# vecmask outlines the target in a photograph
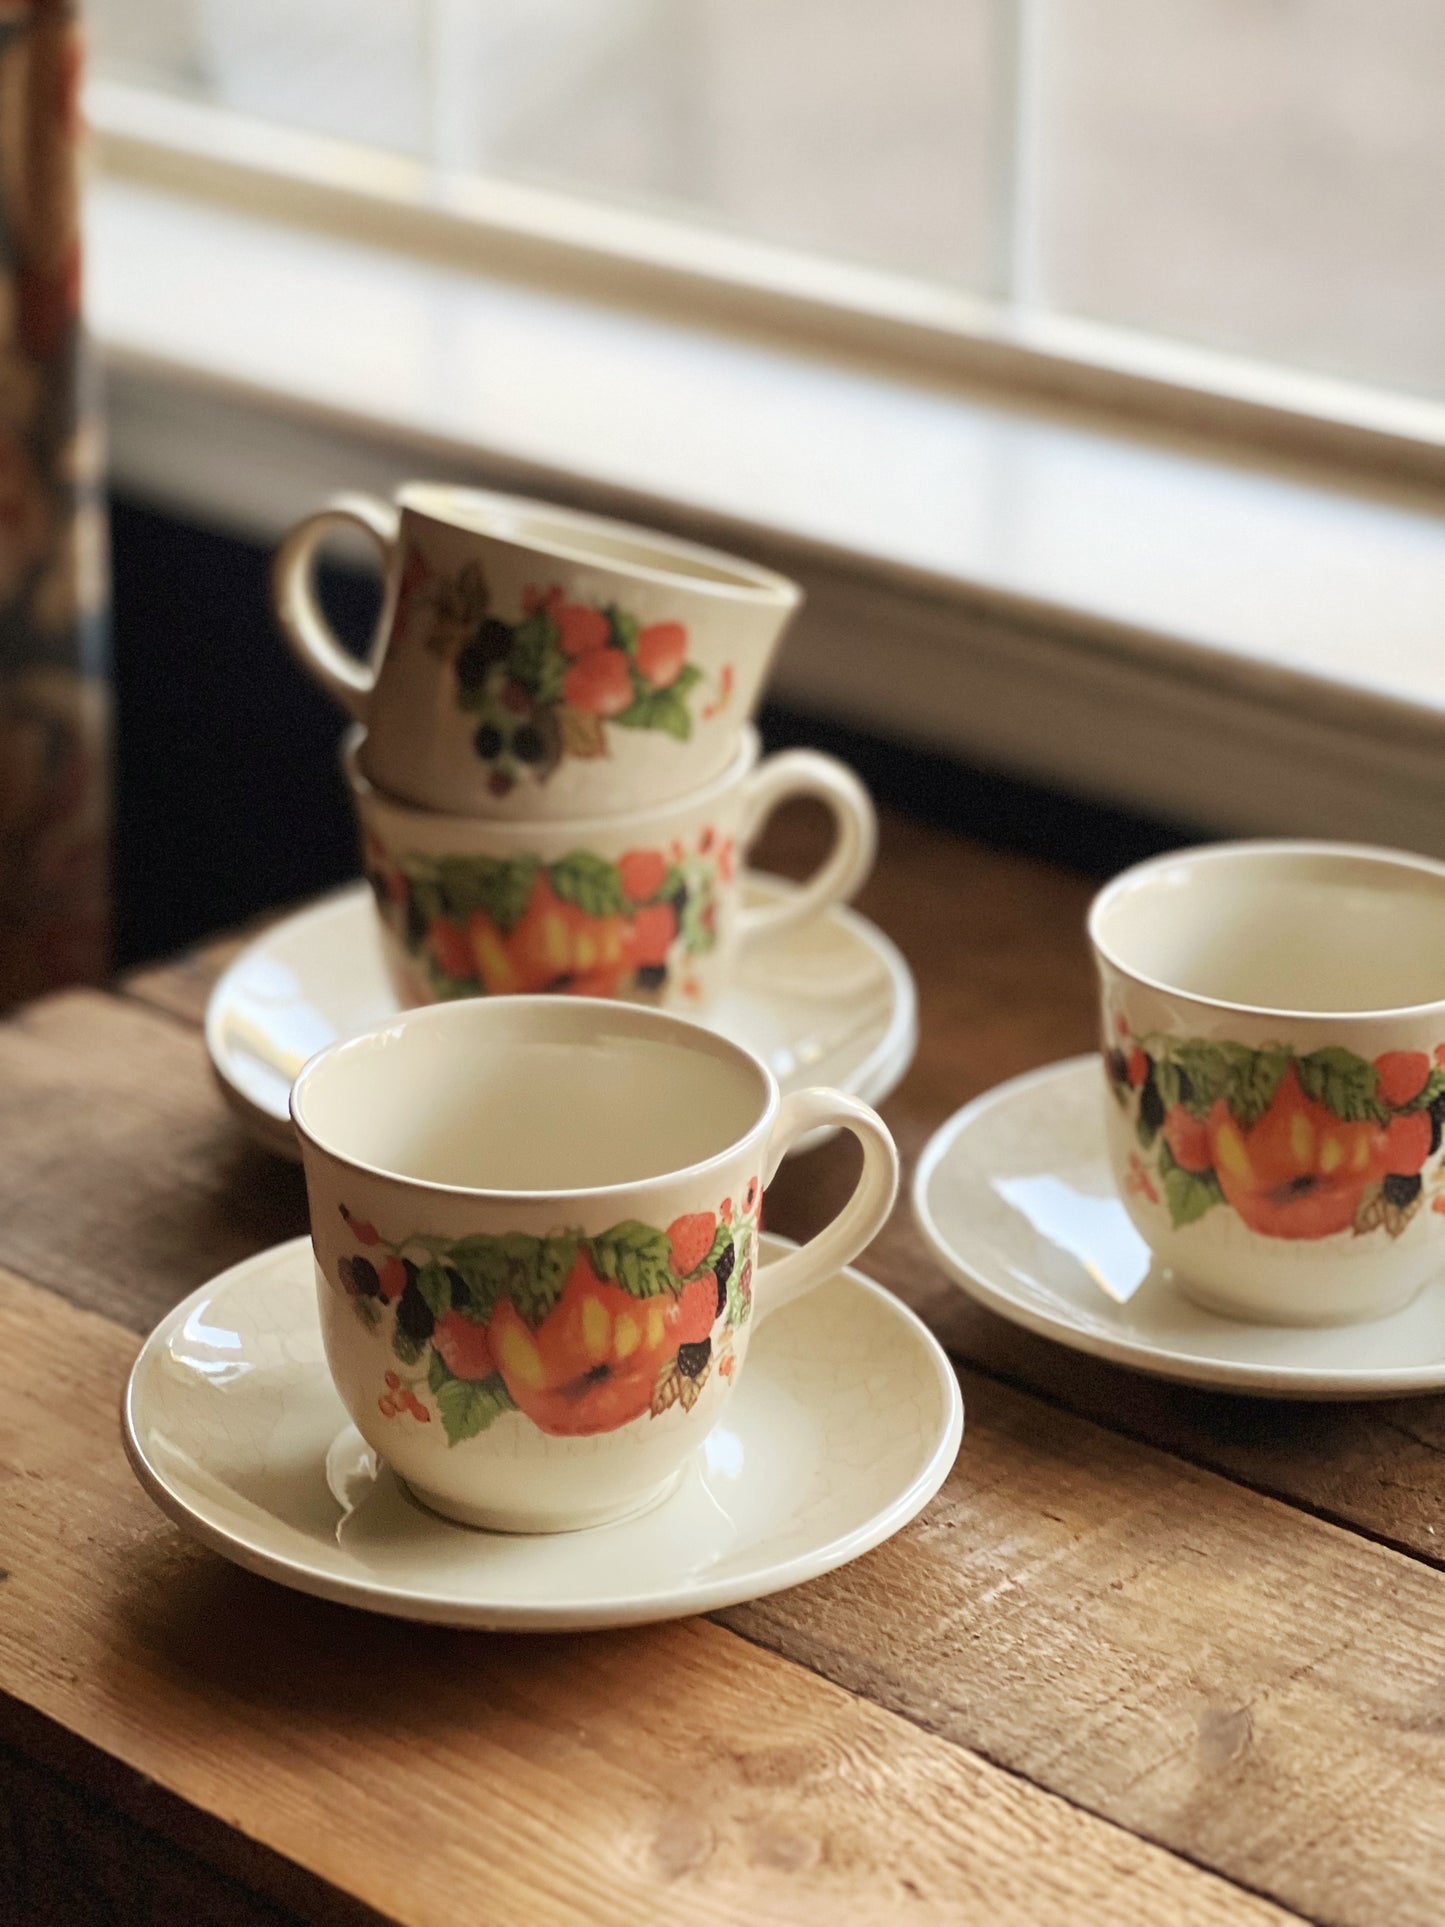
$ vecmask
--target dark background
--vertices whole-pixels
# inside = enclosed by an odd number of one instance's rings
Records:
[[[268,549],[195,526],[123,495],[111,502],[117,754],[116,834],[117,964],[122,967],[187,946],[217,929],[358,874],[348,802],[335,755],[343,724],[336,708],[294,663],[269,613]],[[799,742],[830,750],[855,766],[878,800],[993,843],[1027,851],[1101,876],[1198,833],[1119,811],[775,705],[759,718],[768,748]],[[333,570],[323,577],[322,596],[339,629],[363,646],[377,603],[372,583]]]

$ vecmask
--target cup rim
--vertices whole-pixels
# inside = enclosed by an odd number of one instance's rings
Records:
[[[443,482],[414,480],[404,483],[395,496],[399,506],[434,523],[463,530],[526,553],[537,554],[723,600],[753,603],[787,612],[796,609],[804,599],[801,586],[781,574],[718,549],[627,522],[523,496]],[[628,562],[587,550],[587,534],[634,544],[657,560]],[[531,533],[488,527],[485,519],[488,513],[535,517],[550,528]],[[475,520],[459,520],[445,511],[447,501],[473,506]],[[714,575],[688,574],[688,561]],[[567,530],[576,529],[577,544],[567,541]],[[666,566],[666,556],[676,557],[676,568]]]
[[[1261,838],[1225,840],[1170,850],[1126,868],[1102,887],[1091,900],[1086,919],[1086,932],[1094,953],[1124,978],[1167,997],[1199,1007],[1245,1017],[1294,1023],[1408,1021],[1445,1009],[1445,996],[1408,1005],[1366,1006],[1342,1010],[1307,1010],[1278,1005],[1248,1003],[1186,990],[1126,963],[1101,935],[1100,924],[1119,898],[1150,885],[1158,872],[1182,864],[1207,864],[1245,859],[1308,856],[1377,864],[1381,869],[1422,873],[1445,887],[1445,862],[1383,846],[1326,840]]]
[[[673,1013],[617,1001],[543,993],[490,998],[467,998],[405,1010],[347,1038],[335,1039],[308,1059],[292,1084],[288,1106],[292,1123],[303,1144],[355,1171],[432,1195],[524,1208],[545,1201],[580,1205],[680,1181],[701,1181],[773,1124],[782,1101],[775,1076],[762,1058],[707,1026]],[[496,1011],[498,1023],[529,1011],[565,1022],[578,1017],[633,1025],[660,1038],[670,1033],[680,1042],[705,1043],[710,1054],[740,1063],[760,1081],[762,1104],[751,1125],[707,1158],[612,1184],[532,1190],[461,1185],[415,1176],[368,1161],[336,1145],[305,1120],[303,1112],[307,1088],[331,1061],[350,1051],[369,1048],[404,1029],[457,1022],[485,1011]]]
[[[414,825],[420,835],[460,826],[485,832],[486,839],[527,848],[539,835],[584,839],[601,833],[620,834],[675,817],[681,811],[707,807],[743,783],[761,761],[761,741],[756,727],[749,722],[741,730],[738,747],[727,766],[705,784],[659,802],[614,813],[596,812],[580,817],[538,818],[492,817],[470,812],[436,810],[400,798],[374,782],[363,766],[368,731],[360,723],[351,725],[343,735],[340,753],[343,770],[357,806],[382,808],[392,819]]]

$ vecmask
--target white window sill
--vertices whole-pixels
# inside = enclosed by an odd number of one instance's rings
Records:
[[[93,186],[89,208],[88,304],[109,370],[113,470],[120,486],[266,540],[338,486],[385,488],[416,471],[488,479],[699,532],[793,571],[809,589],[809,608],[784,651],[775,688],[789,699],[1126,803],[1230,830],[1286,830],[1394,840],[1445,853],[1445,502],[1428,484],[1388,485],[1148,434],[1126,423],[920,379],[540,290],[111,179]]]

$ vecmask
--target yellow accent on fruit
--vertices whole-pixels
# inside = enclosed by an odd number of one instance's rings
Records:
[[[489,924],[474,920],[469,933],[478,976],[490,995],[516,994],[522,987],[521,978],[498,932]]]
[[[589,1356],[600,1361],[608,1356],[612,1332],[612,1320],[605,1306],[595,1298],[589,1297],[583,1300],[581,1311],[582,1334],[584,1346]]]
[[[569,928],[566,918],[557,911],[550,911],[543,917],[541,931],[542,941],[541,948],[546,963],[552,966],[555,974],[564,974],[570,966]]]
[[[499,1342],[500,1362],[509,1378],[515,1378],[529,1389],[541,1390],[546,1382],[546,1375],[537,1347],[527,1332],[518,1325],[512,1325],[501,1333]]]
[[[1290,1120],[1290,1146],[1292,1154],[1299,1165],[1308,1168],[1312,1161],[1314,1152],[1314,1133],[1309,1118],[1297,1112]]]
[[[1247,1179],[1252,1175],[1249,1160],[1243,1143],[1233,1125],[1225,1124],[1219,1129],[1215,1143],[1215,1157],[1233,1175]]]
[[[1352,1157],[1352,1162],[1356,1170],[1364,1170],[1370,1161],[1371,1147],[1367,1134],[1361,1133],[1356,1140]]]
[[[1342,1163],[1345,1155],[1343,1146],[1337,1137],[1329,1136],[1322,1143],[1319,1154],[1319,1169],[1322,1174],[1328,1175],[1336,1170]]]
[[[649,1347],[655,1348],[661,1345],[665,1334],[665,1321],[662,1309],[655,1306],[648,1312],[647,1329],[647,1340]]]
[[[635,1318],[629,1315],[624,1315],[616,1320],[614,1327],[613,1345],[614,1355],[618,1360],[625,1359],[637,1348],[641,1341],[641,1332]]]
[[[589,971],[596,967],[598,960],[598,948],[591,930],[579,929],[574,936],[573,945],[573,968],[580,973]]]

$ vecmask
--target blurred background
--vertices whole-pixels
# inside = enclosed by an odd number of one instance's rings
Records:
[[[64,7],[0,2],[0,140],[11,156],[6,260],[22,290],[0,318],[66,404],[45,456],[59,500],[78,502],[88,365],[109,382],[110,647],[76,617],[0,621],[0,679],[73,669],[91,710],[34,735],[32,677],[25,767],[0,734],[0,855],[24,827],[32,857],[0,866],[0,901],[20,906],[42,870],[91,903],[83,945],[38,925],[54,976],[96,972],[94,861],[35,847],[34,829],[65,788],[103,790],[114,821],[112,956],[124,965],[349,874],[355,861],[332,753],[338,719],[289,663],[269,617],[265,574],[275,537],[321,488],[434,472],[516,483],[708,535],[800,573],[813,611],[784,658],[768,734],[830,743],[855,759],[884,799],[1096,869],[1210,829],[1350,828],[1443,846],[1445,640],[1445,243],[1445,8],[1413,0],[811,0],[89,0],[91,360],[25,335],[23,187],[35,188],[35,126],[64,115],[59,85],[37,89],[36,24]],[[554,433],[549,342],[563,319],[604,396],[620,363],[668,434]],[[375,587],[341,555],[326,587],[339,623],[364,647]],[[39,418],[14,355],[0,393],[28,436]],[[489,344],[476,387],[453,372],[473,326]],[[324,348],[304,272],[339,294]],[[1212,787],[1194,745],[1235,763]],[[12,507],[0,544],[19,554],[25,515]]]

